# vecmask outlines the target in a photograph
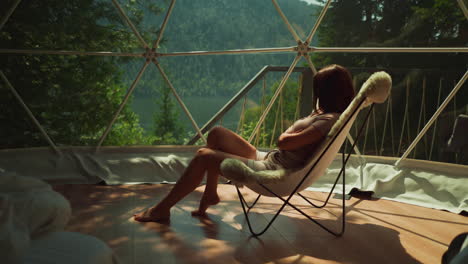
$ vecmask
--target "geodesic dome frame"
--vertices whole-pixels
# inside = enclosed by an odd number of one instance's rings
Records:
[[[105,56],[140,57],[144,62],[119,106],[96,145],[96,152],[100,149],[118,117],[134,91],[149,64],[154,64],[167,84],[182,109],[189,119],[198,136],[206,143],[205,137],[164,70],[158,60],[163,57],[186,56],[198,56],[232,54],[275,53],[291,53],[295,54],[294,58],[256,125],[249,139],[250,142],[261,126],[297,64],[301,58],[305,59],[313,73],[316,73],[316,67],[308,54],[316,52],[370,53],[451,53],[455,52],[468,53],[468,47],[422,48],[396,47],[389,48],[371,47],[317,47],[311,46],[312,40],[332,2],[328,0],[324,6],[310,32],[304,40],[300,38],[281,9],[276,0],[271,1],[297,45],[289,47],[283,47],[206,51],[174,52],[159,52],[159,46],[176,1],[172,0],[167,10],[158,35],[152,46],[146,42],[125,12],[117,0],[111,0],[123,20],[132,31],[145,51],[144,53],[132,53],[97,51],[85,52],[78,51],[46,50],[0,49],[0,53],[9,54],[34,54],[57,55]],[[438,117],[450,101],[460,89],[468,77],[467,70],[449,94],[396,163],[398,165],[405,160],[412,150]],[[12,85],[0,69],[0,76],[37,127],[50,146],[56,153],[61,154],[60,150],[51,139]],[[21,1],[15,0],[5,17],[0,22],[0,31]],[[464,15],[468,20],[468,10],[462,0],[457,0]]]

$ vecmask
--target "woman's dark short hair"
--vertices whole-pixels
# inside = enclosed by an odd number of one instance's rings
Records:
[[[339,65],[334,64],[325,67],[318,71],[313,80],[314,102],[315,104],[317,97],[319,100],[319,107],[325,112],[336,112],[340,113],[344,111],[353,99],[355,94],[351,74],[347,69]]]

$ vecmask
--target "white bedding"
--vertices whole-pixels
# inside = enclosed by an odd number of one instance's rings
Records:
[[[63,230],[70,218],[71,214],[71,210],[69,202],[61,195],[51,189],[50,185],[38,179],[10,174],[0,176],[0,255],[7,259],[7,263],[17,263],[20,258],[25,255],[30,245],[31,240],[50,232]]]
[[[31,245],[27,253],[22,259],[22,263],[27,264],[85,264],[113,264],[118,262],[111,249],[102,241],[92,236],[82,234],[73,232],[53,232],[32,241]]]
[[[69,202],[60,194],[52,190],[50,185],[38,179],[11,174],[3,173],[0,178],[0,249],[1,263],[80,263],[99,264],[116,263],[112,250],[103,242],[96,238],[78,233],[63,232],[71,216],[71,208]]]

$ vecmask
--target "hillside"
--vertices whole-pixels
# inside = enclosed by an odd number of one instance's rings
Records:
[[[163,52],[172,52],[205,50],[209,51],[218,50],[295,46],[294,40],[278,13],[270,1],[253,1],[205,0],[201,1],[181,0],[177,1],[164,34],[164,41],[159,50]],[[169,74],[174,85],[182,95],[189,96],[217,95],[230,96],[246,83],[253,75],[265,65],[289,65],[293,58],[293,54],[257,54],[255,55],[228,55],[169,57],[159,59],[161,63]],[[298,0],[281,0],[277,1],[290,22],[301,37],[305,38],[315,22],[315,14],[317,7]],[[162,11],[161,15],[144,17],[142,28],[144,30],[160,24],[166,14]],[[141,62],[129,64],[128,78],[133,79],[141,64]],[[151,85],[142,84],[143,88],[139,88],[137,94],[141,95],[151,93]],[[150,73],[152,81],[158,78],[158,73]],[[161,7],[167,10],[167,5]]]

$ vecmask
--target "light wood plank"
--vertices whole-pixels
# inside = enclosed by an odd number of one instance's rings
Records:
[[[73,216],[68,226],[68,230],[94,235],[107,243],[124,263],[338,263],[439,263],[451,240],[458,234],[468,231],[468,217],[447,212],[384,200],[363,200],[353,197],[347,203],[347,218],[346,232],[343,237],[337,238],[326,232],[287,206],[268,231],[259,238],[251,238],[234,186],[220,184],[219,191],[221,203],[209,209],[207,219],[192,217],[189,213],[197,208],[204,186],[198,188],[178,204],[173,210],[170,224],[146,223],[139,223],[132,220],[133,214],[159,201],[170,189],[172,185],[132,185],[110,186],[88,185],[57,185],[53,187],[71,201]],[[325,225],[338,227],[341,200],[331,199],[327,210],[311,209],[302,199],[292,198],[294,203]],[[263,198],[251,216],[255,226],[264,226],[282,202],[270,198]],[[319,203],[327,197],[324,193],[304,192],[306,196]],[[249,201],[253,200],[256,194],[244,188],[243,192]]]

